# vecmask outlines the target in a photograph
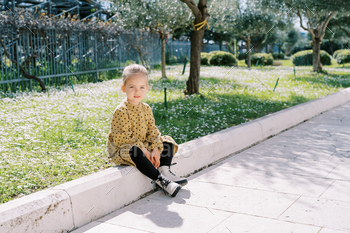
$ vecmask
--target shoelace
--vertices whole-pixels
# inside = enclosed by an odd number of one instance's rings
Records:
[[[166,196],[167,193],[164,188],[168,186],[168,185],[171,181],[167,179],[164,179],[164,178],[160,176],[160,177],[157,178],[157,180],[154,180],[150,182],[153,184],[158,180],[159,180],[162,187],[165,187],[161,189],[163,190],[163,191]]]
[[[159,180],[161,184],[163,187],[167,187],[171,181],[167,179],[165,179],[161,177],[160,176]]]
[[[173,175],[173,176],[177,176],[170,170],[170,166],[169,169],[169,173]]]
[[[177,176],[170,170],[170,166],[175,165],[178,163],[173,163],[172,164],[171,163],[169,167],[169,171],[173,176]]]
[[[163,187],[167,187],[170,183],[171,181],[168,179],[162,177],[158,177],[157,180],[154,180],[150,182],[153,184],[158,180],[160,181],[160,183]]]

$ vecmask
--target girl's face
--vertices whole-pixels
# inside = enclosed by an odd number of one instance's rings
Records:
[[[142,75],[137,74],[127,79],[125,86],[121,84],[122,91],[126,93],[128,103],[132,104],[132,105],[136,106],[145,98],[148,87],[147,78],[143,75]]]

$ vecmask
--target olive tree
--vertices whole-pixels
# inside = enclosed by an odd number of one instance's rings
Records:
[[[237,13],[237,0],[212,0],[209,4],[210,13],[210,17],[209,21],[210,29],[205,37],[219,43],[221,51],[222,46],[222,42],[225,41],[227,46],[233,43],[236,38],[236,36],[234,32],[233,27],[235,25],[235,21]],[[228,47],[227,50],[234,50]]]
[[[346,12],[342,14],[339,14],[330,21],[329,26],[330,30],[332,30],[332,33],[336,33],[336,30],[339,30],[346,34],[349,38],[350,36],[350,9],[349,12]]]
[[[248,67],[251,68],[251,60],[250,53],[252,49],[251,46],[252,39],[259,36],[264,35],[267,37],[267,34],[276,27],[280,27],[283,23],[283,20],[281,20],[281,16],[277,16],[271,12],[262,9],[261,5],[257,2],[251,1],[253,2],[248,2],[245,9],[240,5],[238,5],[238,14],[236,18],[236,21],[234,29],[238,35],[246,44],[247,49],[247,53]]]
[[[331,0],[333,1],[325,0],[262,0],[262,3],[266,5],[271,9],[278,13],[284,12],[287,13],[289,12],[292,13],[299,18],[300,22],[300,27],[309,32],[312,38],[313,54],[313,72],[317,72],[322,71],[322,65],[320,61],[320,45],[325,35],[325,32],[330,21],[337,13],[344,12],[348,11],[348,7],[349,1],[339,0]]]
[[[192,12],[195,18],[193,24],[194,22],[194,31],[192,36],[190,40],[191,42],[191,46],[190,69],[190,74],[188,79],[186,83],[187,87],[185,93],[191,95],[199,92],[200,65],[200,56],[204,33],[206,29],[207,22],[209,18],[207,3],[207,0],[199,0],[197,5],[194,0],[179,0],[187,5]]]
[[[159,36],[161,43],[162,78],[166,78],[165,65],[166,65],[165,58],[165,45],[168,35],[173,33],[177,29],[186,27],[190,22],[191,18],[191,14],[188,8],[179,2],[170,0],[141,0],[137,1],[117,1],[117,13],[118,17],[116,19],[117,24],[121,26],[125,29],[138,29],[143,32],[148,31],[159,34]],[[144,55],[139,53],[140,57]]]

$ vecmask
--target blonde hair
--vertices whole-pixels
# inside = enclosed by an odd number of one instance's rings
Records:
[[[124,68],[123,72],[122,77],[123,86],[125,86],[128,79],[133,76],[138,74],[139,75],[144,75],[147,81],[147,85],[148,83],[148,74],[147,70],[144,66],[137,64],[133,64]]]

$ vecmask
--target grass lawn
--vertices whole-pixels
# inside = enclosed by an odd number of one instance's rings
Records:
[[[75,92],[68,86],[60,90],[52,88],[46,93],[22,93],[11,95],[3,95],[0,99],[0,204],[16,198],[84,176],[111,166],[106,160],[106,141],[112,115],[115,108],[125,96],[120,90],[120,78],[103,82],[75,85]],[[182,65],[167,67],[168,82],[160,80],[160,70],[150,75],[150,89],[145,101],[152,107],[156,122],[161,132],[172,136],[179,144],[230,127],[241,124],[277,111],[336,92],[350,86],[350,77],[349,70],[341,69],[334,69],[327,74],[310,74],[310,67],[297,69],[297,74],[295,78],[291,67],[257,67],[250,70],[240,67],[234,68],[225,76],[231,67],[201,67],[200,91],[204,98],[197,95],[184,98],[183,92],[190,68],[186,69],[185,75],[181,75]],[[168,108],[164,108],[164,86],[168,91]],[[278,77],[279,83],[274,93],[273,90]]]

